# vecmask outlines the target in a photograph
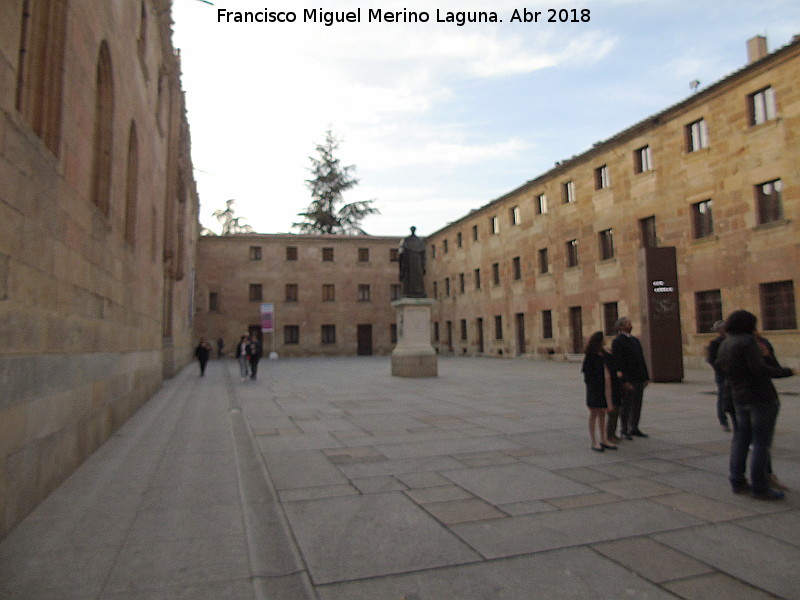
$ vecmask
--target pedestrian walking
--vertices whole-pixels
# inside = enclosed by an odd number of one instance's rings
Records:
[[[262,355],[262,344],[256,335],[253,335],[250,340],[247,351],[250,363],[250,372],[251,370],[250,378],[254,381],[257,377],[258,365]]]
[[[729,414],[732,420],[735,424],[735,415],[730,397],[726,391],[725,378],[724,374],[715,364],[720,346],[725,337],[725,322],[721,320],[714,322],[712,327],[712,331],[717,333],[717,337],[710,342],[706,350],[706,361],[713,367],[717,392],[717,417],[720,424],[726,432],[731,431],[728,418]]]
[[[212,348],[205,338],[201,337],[198,345],[195,350],[195,354],[200,366],[200,375],[204,377],[207,363],[211,354]]]
[[[247,348],[248,348],[249,338],[247,335],[242,335],[236,349],[236,357],[239,363],[240,369],[240,374],[242,381],[246,380],[249,376],[249,364]]]

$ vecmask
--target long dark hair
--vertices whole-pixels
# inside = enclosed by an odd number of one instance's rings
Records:
[[[591,335],[588,341],[584,351],[585,355],[590,356],[594,356],[598,355],[603,348],[603,339],[604,335],[602,331],[597,331]]]

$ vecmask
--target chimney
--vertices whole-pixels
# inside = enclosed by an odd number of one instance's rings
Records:
[[[747,41],[748,64],[751,64],[763,58],[768,55],[766,36],[758,35]]]

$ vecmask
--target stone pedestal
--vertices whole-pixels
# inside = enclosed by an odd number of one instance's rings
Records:
[[[398,342],[391,356],[391,375],[402,377],[434,377],[438,376],[437,355],[431,344],[431,321],[430,316],[433,299],[425,298],[402,298],[392,303],[397,311]]]

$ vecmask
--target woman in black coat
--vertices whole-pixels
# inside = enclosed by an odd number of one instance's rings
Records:
[[[607,412],[613,410],[615,401],[618,397],[617,387],[618,383],[616,378],[612,376],[615,371],[611,354],[603,346],[603,333],[599,330],[591,336],[586,347],[582,370],[586,387],[586,402],[590,412],[589,417],[589,428],[592,450],[601,452],[606,449],[616,450],[617,446],[609,443],[605,424]],[[597,443],[598,439],[597,432],[601,443]]]

